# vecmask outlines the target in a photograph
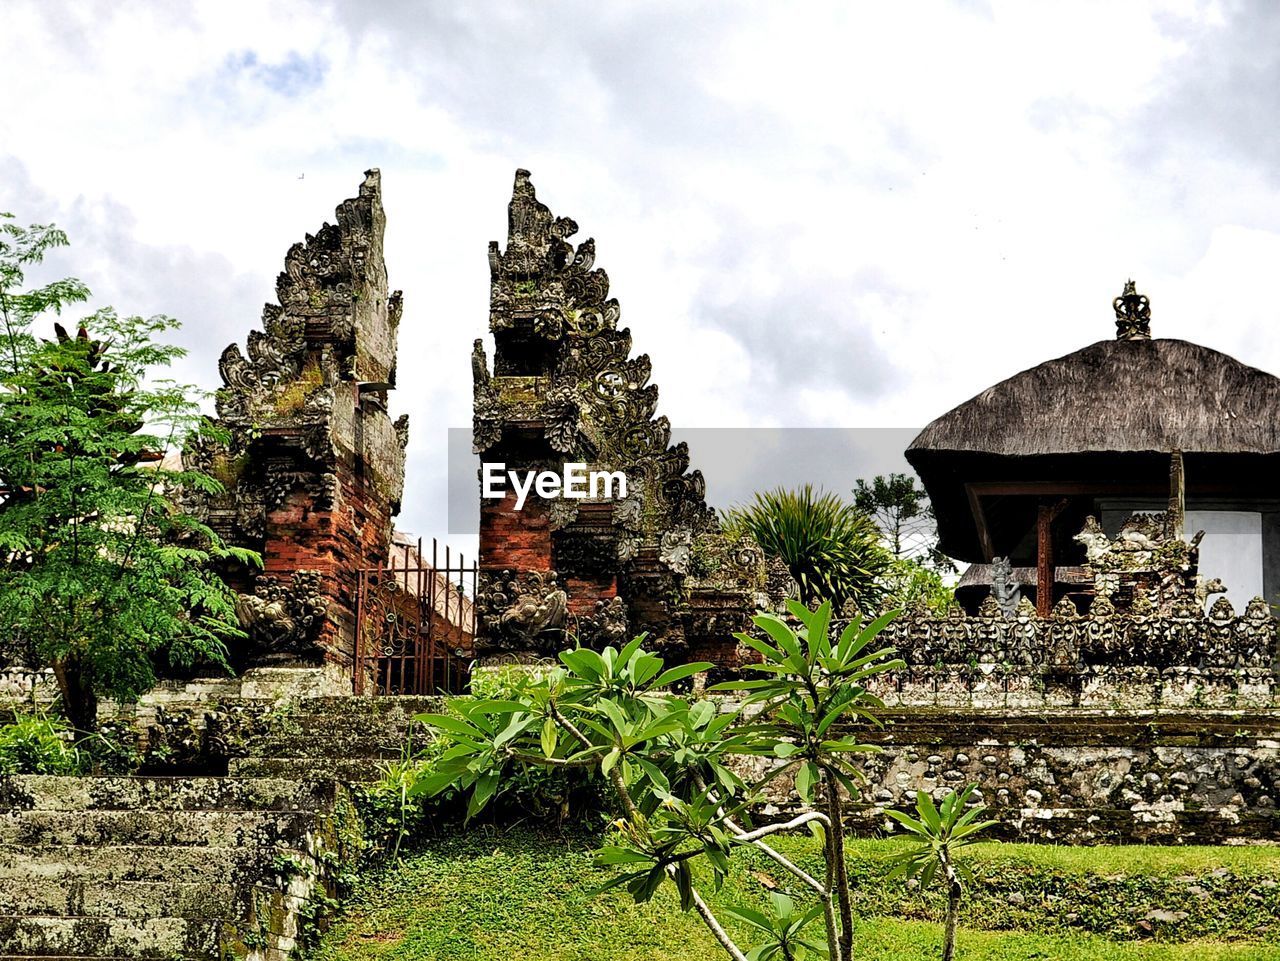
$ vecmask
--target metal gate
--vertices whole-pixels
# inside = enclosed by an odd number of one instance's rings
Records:
[[[433,538],[429,562],[424,556],[422,539],[413,542],[394,542],[389,566],[361,570],[357,604],[355,692],[382,695],[419,695],[466,692],[476,627],[475,598],[478,566],[444,548],[443,557]]]

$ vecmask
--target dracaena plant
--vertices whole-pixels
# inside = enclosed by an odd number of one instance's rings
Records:
[[[598,652],[580,647],[560,654],[560,666],[518,687],[511,698],[454,701],[450,713],[418,717],[447,742],[432,773],[413,789],[430,795],[454,787],[469,791],[468,818],[477,815],[502,792],[516,770],[525,765],[596,768],[611,784],[617,816],[596,863],[616,869],[602,889],[625,887],[637,901],[648,900],[664,883],[675,886],[684,909],[696,911],[728,955],[736,961],[798,956],[798,948],[839,961],[851,957],[852,899],[844,861],[845,796],[858,791],[854,754],[874,749],[855,738],[855,724],[874,721],[881,704],[865,687],[871,676],[902,664],[873,642],[894,613],[866,622],[856,619],[834,632],[830,602],[811,609],[792,602],[790,620],[766,613],[753,618],[758,631],[736,636],[762,658],[745,669],[752,678],[711,688],[737,697],[696,698],[675,693],[672,688],[713,665],[698,662],[667,668],[660,656],[643,650],[643,634],[622,648]],[[807,899],[801,906],[789,898],[771,901],[769,916],[749,908],[731,908],[730,917],[765,940],[752,947],[739,946],[703,896],[706,885],[719,890],[736,849],[749,845],[791,874]],[[789,820],[756,826],[749,815],[764,787],[791,775],[798,796],[811,809]],[[807,827],[822,839],[825,871],[816,878],[766,843],[770,834]],[[766,758],[764,773],[747,781],[736,755]]]

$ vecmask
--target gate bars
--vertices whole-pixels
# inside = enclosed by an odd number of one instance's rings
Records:
[[[430,563],[423,557],[423,541],[396,540],[388,567],[360,570],[357,601],[354,679],[356,694],[393,695],[424,695],[466,692],[476,626],[475,598],[478,567],[444,546],[442,565],[438,543],[432,539]]]

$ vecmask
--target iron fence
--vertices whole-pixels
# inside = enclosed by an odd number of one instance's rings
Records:
[[[478,566],[432,540],[430,561],[424,556],[421,538],[416,543],[396,542],[388,566],[360,571],[357,613],[355,672],[355,692],[379,695],[421,695],[466,692],[476,626],[475,598]]]

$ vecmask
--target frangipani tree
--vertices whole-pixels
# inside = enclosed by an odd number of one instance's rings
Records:
[[[916,819],[900,811],[888,811],[888,815],[905,828],[912,842],[909,848],[895,857],[891,878],[918,879],[922,891],[938,876],[946,887],[947,905],[944,927],[943,961],[952,961],[955,951],[955,939],[959,907],[963,894],[963,881],[972,880],[967,866],[955,859],[956,851],[978,840],[978,834],[997,822],[977,820],[985,812],[985,806],[972,802],[975,786],[971,784],[959,792],[950,791],[937,806],[930,795],[922,791],[917,792]]]
[[[852,899],[844,855],[846,795],[856,795],[858,774],[852,755],[876,749],[857,741],[850,728],[856,721],[873,723],[882,703],[866,689],[869,677],[902,664],[873,643],[897,611],[868,622],[857,619],[833,633],[830,602],[811,610],[792,601],[790,621],[768,613],[753,618],[758,634],[738,634],[762,659],[744,669],[755,677],[711,688],[741,694],[740,700],[692,698],[673,693],[672,687],[713,666],[699,662],[666,669],[661,657],[643,650],[644,637],[601,652],[580,648],[560,654],[561,666],[521,683],[512,697],[455,702],[453,713],[418,716],[448,742],[433,774],[420,781],[415,790],[433,795],[451,786],[469,790],[468,818],[484,810],[521,766],[595,767],[609,780],[618,807],[612,835],[597,854],[597,863],[619,869],[604,888],[625,887],[638,902],[648,900],[664,884],[674,885],[684,909],[696,911],[728,955],[737,961],[758,961],[807,948],[837,961],[852,957]],[[765,939],[750,949],[735,942],[703,895],[704,885],[720,888],[736,849],[752,847],[791,874],[812,899],[798,906],[790,897],[771,900],[772,916],[744,907],[727,913]],[[797,793],[810,810],[784,821],[755,826],[748,814],[766,786],[782,776],[793,776]],[[824,876],[814,877],[767,843],[769,835],[809,827],[823,840]],[[736,754],[764,758],[764,772],[748,781],[731,760]]]

